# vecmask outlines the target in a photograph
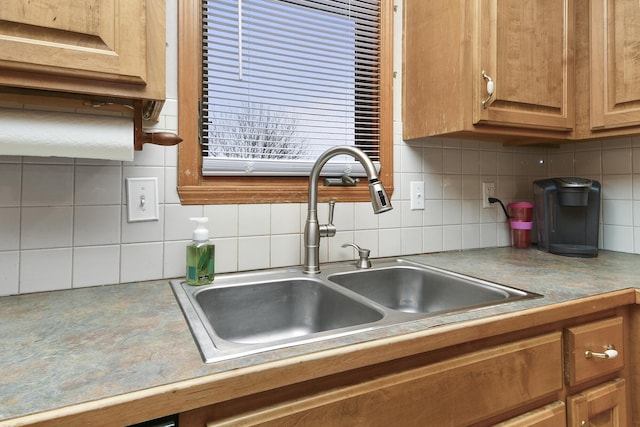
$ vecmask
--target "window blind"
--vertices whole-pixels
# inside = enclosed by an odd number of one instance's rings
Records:
[[[355,145],[362,149],[379,166],[379,77],[380,0],[204,0],[203,5],[203,86],[201,116],[203,175],[250,175],[295,176],[308,175],[315,159],[328,148],[337,145]],[[334,158],[323,169],[323,175],[340,175],[365,176],[360,163],[348,156]]]

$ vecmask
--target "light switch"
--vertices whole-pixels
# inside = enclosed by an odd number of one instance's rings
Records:
[[[158,194],[157,177],[150,177],[148,178],[126,178],[128,222],[151,221],[159,220]]]
[[[410,182],[410,195],[411,199],[410,208],[412,210],[422,210],[425,208],[424,199],[424,182],[421,181],[417,182]]]

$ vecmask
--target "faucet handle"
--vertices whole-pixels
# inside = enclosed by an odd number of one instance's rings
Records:
[[[332,200],[328,202],[329,206],[329,216],[328,223],[329,225],[333,225],[334,214],[335,206],[335,201]]]
[[[359,269],[366,269],[371,267],[371,263],[369,259],[370,251],[369,249],[365,249],[360,247],[354,243],[351,242],[342,244],[342,249],[350,246],[358,251],[359,259],[356,263],[356,267]]]
[[[333,201],[329,201],[329,217],[328,224],[324,225],[320,225],[319,228],[320,237],[332,237],[336,235],[337,230],[333,222],[335,206],[335,201],[331,200]]]

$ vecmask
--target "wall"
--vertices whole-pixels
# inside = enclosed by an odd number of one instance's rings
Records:
[[[177,149],[146,146],[131,163],[69,159],[0,156],[0,295],[178,277],[184,275],[184,248],[191,236],[190,216],[208,216],[217,251],[216,268],[219,273],[301,264],[301,244],[306,206],[298,204],[252,205],[181,206],[176,190]],[[640,137],[562,145],[559,149],[535,148],[506,148],[497,143],[434,138],[423,144],[405,144],[401,138],[400,92],[401,83],[400,12],[396,17],[396,71],[394,110],[395,119],[393,211],[376,217],[367,203],[341,203],[337,205],[335,223],[339,231],[335,237],[323,240],[321,261],[351,259],[354,251],[340,248],[341,243],[352,241],[370,249],[375,257],[509,245],[509,232],[500,209],[481,209],[480,187],[483,180],[497,181],[497,196],[505,202],[531,199],[531,181],[548,176],[578,176],[599,179],[603,185],[603,199],[601,246],[610,250],[640,253]],[[152,222],[127,223],[124,183],[126,177],[158,177],[161,220]],[[177,131],[176,0],[167,2],[167,102],[156,128]],[[425,211],[409,210],[408,190],[410,181],[425,181]],[[326,218],[326,206],[320,206],[320,219]]]

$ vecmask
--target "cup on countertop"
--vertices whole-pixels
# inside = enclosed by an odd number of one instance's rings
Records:
[[[531,241],[531,234],[533,214],[533,204],[528,202],[517,202],[508,204],[507,210],[510,218],[510,222],[512,245],[514,248],[525,249],[530,247]]]

